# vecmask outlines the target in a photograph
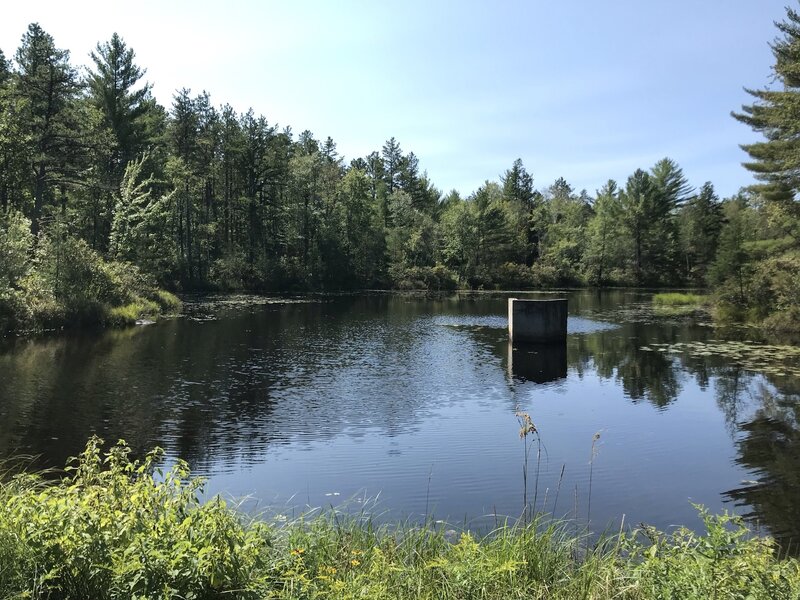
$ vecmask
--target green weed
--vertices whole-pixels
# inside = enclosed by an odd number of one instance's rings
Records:
[[[654,295],[652,299],[653,304],[657,306],[692,306],[690,305],[700,306],[708,304],[710,299],[706,296],[697,294],[670,292],[668,293],[659,293]]]
[[[714,516],[699,508],[707,530],[698,534],[682,528],[670,534],[647,527],[591,542],[586,535],[575,535],[572,525],[535,515],[527,522],[506,523],[482,536],[469,531],[454,532],[440,522],[378,526],[367,516],[331,512],[306,516],[292,521],[248,518],[217,497],[204,503],[197,499],[204,482],[191,476],[187,464],[181,461],[162,472],[163,453],[157,449],[138,461],[130,459],[130,450],[122,441],[103,454],[101,440],[93,438],[60,482],[49,482],[37,475],[0,475],[0,591],[0,598],[181,598],[204,599],[216,598],[527,599],[618,598],[622,599],[693,598],[789,599],[800,596],[800,563],[794,558],[778,558],[774,543],[767,537],[754,537],[739,518],[729,515]]]

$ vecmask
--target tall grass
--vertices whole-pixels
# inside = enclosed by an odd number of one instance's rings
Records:
[[[670,534],[648,528],[626,532],[590,543],[567,524],[534,516],[529,522],[505,523],[483,537],[464,530],[454,540],[440,523],[378,526],[367,517],[344,515],[333,511],[286,522],[247,518],[218,498],[202,503],[197,500],[202,481],[191,477],[186,463],[179,462],[167,472],[159,471],[160,451],[153,451],[140,461],[132,461],[123,442],[102,453],[100,440],[92,439],[61,482],[47,483],[36,475],[5,476],[0,489],[0,598],[288,598],[452,599],[574,598],[797,598],[800,593],[800,566],[795,558],[778,559],[771,539],[751,536],[738,517],[701,513],[707,532],[698,535],[682,528]]]
[[[661,293],[655,294],[652,298],[652,303],[657,306],[696,306],[705,305],[710,303],[710,298],[704,295],[685,293],[670,292],[668,293]]]

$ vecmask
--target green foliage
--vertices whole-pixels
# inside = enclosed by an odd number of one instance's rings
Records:
[[[140,158],[129,162],[122,177],[111,226],[109,242],[109,253],[114,259],[128,261],[136,264],[155,277],[165,278],[175,270],[176,255],[173,238],[164,230],[163,224],[169,217],[175,192],[168,193],[158,198],[153,197],[153,177],[142,179],[142,172],[147,160],[147,154]]]
[[[16,210],[0,216],[0,289],[17,287],[19,281],[28,274],[31,264],[31,249],[33,245],[33,237],[30,231],[31,222]]]
[[[250,110],[238,112],[228,105],[214,106],[208,93],[179,89],[168,108],[158,105],[132,50],[117,33],[95,46],[88,69],[75,69],[67,53],[38,24],[30,24],[12,63],[0,56],[0,213],[28,218],[33,235],[46,232],[41,243],[21,239],[19,219],[13,229],[20,248],[0,250],[17,257],[0,266],[0,280],[14,278],[0,290],[0,320],[5,329],[25,322],[102,321],[109,307],[128,307],[113,314],[112,321],[127,321],[136,312],[145,315],[154,296],[142,288],[128,293],[119,269],[113,274],[99,260],[134,264],[151,281],[175,289],[298,291],[384,287],[475,288],[524,288],[561,285],[714,286],[718,313],[760,321],[779,311],[770,327],[783,327],[792,321],[792,261],[779,258],[796,250],[800,236],[800,203],[794,200],[798,172],[793,155],[798,126],[791,110],[796,97],[799,17],[790,9],[785,23],[777,24],[784,37],[775,42],[776,72],[783,89],[753,92],[756,102],[736,116],[767,135],[767,141],[746,146],[755,161],[749,165],[767,184],[755,195],[720,202],[709,182],[694,192],[678,163],[668,157],[631,175],[622,190],[612,180],[597,192],[596,201],[561,178],[539,191],[521,159],[463,199],[456,191],[443,197],[422,168],[418,157],[392,137],[378,150],[346,162],[333,139],[317,140],[309,130],[296,135]],[[734,205],[743,199],[745,207],[738,216]]]
[[[797,331],[800,313],[798,289],[800,233],[800,204],[797,200],[800,184],[797,167],[800,148],[797,135],[800,128],[796,108],[800,93],[800,14],[787,7],[786,19],[775,24],[782,35],[772,43],[776,89],[748,90],[756,101],[732,116],[764,135],[765,141],[742,145],[753,161],[744,164],[763,183],[751,188],[751,198],[741,196],[721,233],[717,259],[710,272],[710,277],[717,287],[718,314],[729,318],[760,322],[769,329]],[[758,212],[762,220],[757,229],[752,226],[754,218],[746,219],[748,210]]]
[[[270,535],[261,524],[245,528],[221,499],[201,505],[197,495],[203,481],[189,478],[189,469],[181,460],[164,473],[157,467],[164,454],[156,449],[139,462],[129,459],[130,450],[122,441],[101,455],[101,440],[94,438],[69,468],[69,476],[56,485],[46,484],[34,476],[22,475],[4,484],[0,491],[5,509],[0,519],[0,540],[11,541],[1,552],[6,554],[0,574],[0,597],[9,597],[21,594],[53,598],[221,598],[234,593],[239,597],[258,597],[253,590],[262,581],[253,573],[259,566]]]
[[[703,295],[687,293],[658,293],[653,296],[652,301],[654,305],[670,306],[693,305],[701,305],[709,303],[709,298]]]
[[[722,206],[711,183],[707,181],[701,189],[699,194],[688,200],[681,208],[678,216],[680,231],[680,238],[685,268],[685,276],[688,282],[701,286],[707,279],[709,266],[714,262],[723,222]]]
[[[12,94],[16,99],[16,108],[10,116],[17,121],[13,125],[23,141],[22,146],[15,149],[28,155],[32,163],[23,175],[20,183],[32,191],[33,204],[30,216],[34,233],[38,232],[45,207],[66,203],[65,191],[60,184],[64,179],[75,177],[85,163],[86,149],[81,137],[86,120],[77,99],[81,84],[76,70],[70,64],[68,51],[56,48],[53,38],[35,22],[27,28],[15,57],[18,69],[12,78]]]
[[[759,307],[756,313],[759,318],[763,320],[763,326],[769,330],[789,332],[800,332],[800,304],[798,300],[800,296],[800,251],[797,250],[772,257],[760,263],[759,268],[754,276],[752,287],[756,292],[754,300],[755,307]]]
[[[622,211],[619,199],[619,191],[615,181],[609,180],[599,192],[594,207],[594,214],[587,227],[587,244],[582,266],[584,279],[592,285],[600,286],[610,281],[614,281],[612,274],[613,269],[623,264],[625,249],[623,231],[620,222]]]
[[[407,290],[451,291],[457,288],[457,280],[453,273],[444,265],[437,265],[430,267],[398,267],[389,270],[393,281],[393,285],[398,289]]]
[[[575,194],[573,188],[561,177],[548,189],[542,201],[531,213],[532,228],[537,232],[535,237],[538,241],[538,262],[540,269],[554,273],[554,282],[563,285],[573,285],[580,281],[581,262],[586,248],[586,232],[591,215],[590,200],[585,193]]]
[[[505,262],[494,273],[492,278],[495,286],[499,289],[509,290],[516,289],[527,289],[537,287],[540,283],[530,268],[522,264],[510,262]]]
[[[723,205],[726,221],[720,234],[716,259],[709,271],[709,279],[714,287],[716,317],[722,321],[748,321],[761,324],[767,329],[793,332],[798,330],[798,299],[800,295],[800,253],[791,239],[767,237],[759,240],[759,211],[751,205],[752,199],[741,195]]]
[[[43,329],[96,324],[119,325],[130,324],[141,318],[154,318],[163,312],[175,312],[181,303],[175,296],[158,289],[152,280],[133,264],[118,262],[106,262],[83,240],[70,235],[63,223],[56,221],[36,239],[29,233],[30,222],[17,213],[7,214],[0,227],[0,323],[0,332],[15,329]]]
[[[639,534],[646,540],[643,544],[634,537],[625,538],[623,546],[628,555],[627,562],[633,566],[632,575],[642,597],[695,599],[730,598],[765,598],[775,599],[796,597],[799,572],[796,560],[776,561],[774,543],[767,538],[752,537],[740,518],[727,513],[715,516],[698,506],[706,531],[705,535],[698,535],[682,527],[669,535],[646,527]]]
[[[772,539],[752,536],[738,517],[711,515],[700,508],[706,531],[698,534],[682,528],[668,535],[648,527],[590,543],[566,524],[535,517],[529,524],[505,524],[483,537],[465,530],[455,535],[439,524],[376,526],[369,518],[333,513],[274,524],[243,517],[217,497],[201,503],[202,481],[191,477],[188,466],[178,459],[170,469],[162,471],[163,453],[157,449],[140,460],[131,460],[131,450],[121,441],[103,454],[101,441],[94,438],[71,464],[64,480],[48,482],[35,475],[6,476],[0,483],[0,597],[73,598],[315,598],[479,598],[484,600],[515,598],[618,598],[636,600],[669,598],[704,599],[716,598],[767,599],[796,598],[800,590],[800,563],[794,558],[778,559]]]
[[[122,306],[115,306],[108,309],[104,315],[103,320],[106,324],[119,327],[134,324],[139,320],[145,318],[157,318],[160,313],[160,308],[158,304],[152,301],[144,299],[140,299],[136,301]]]
[[[674,270],[676,234],[672,211],[677,204],[677,199],[671,195],[676,191],[670,189],[675,186],[674,177],[683,178],[674,171],[673,163],[662,161],[655,166],[653,176],[641,170],[637,170],[627,181],[625,189],[620,191],[621,221],[625,234],[632,246],[632,261],[631,268],[635,285],[663,285],[673,282],[671,276]]]
[[[152,293],[151,299],[159,305],[162,311],[167,314],[174,314],[181,309],[182,304],[179,298],[174,294],[168,291],[160,289],[155,289]]]
[[[800,14],[787,7],[786,21],[775,23],[782,36],[774,41],[772,49],[775,60],[773,70],[776,83],[775,89],[747,90],[756,101],[751,105],[742,106],[742,113],[733,113],[734,117],[764,135],[765,141],[743,145],[743,149],[749,154],[752,160],[743,166],[755,173],[756,178],[764,182],[758,189],[769,199],[781,202],[793,202],[800,189],[800,181],[798,177],[797,158],[800,154],[800,142],[797,135],[800,130],[800,122],[796,108],[800,94],[800,21]]]

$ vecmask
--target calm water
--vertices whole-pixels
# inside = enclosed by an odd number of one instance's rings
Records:
[[[386,518],[423,518],[426,514],[460,524],[491,525],[496,515],[520,516],[523,502],[522,451],[515,411],[528,410],[540,432],[543,446],[536,486],[536,448],[531,455],[529,498],[540,509],[587,520],[593,435],[600,432],[593,459],[591,522],[595,530],[617,522],[697,526],[695,503],[745,514],[776,535],[798,539],[800,521],[800,356],[781,357],[783,350],[766,348],[750,332],[717,332],[702,315],[677,316],[652,313],[648,293],[627,291],[569,292],[569,334],[565,347],[511,347],[506,336],[506,295],[482,294],[432,298],[396,295],[348,296],[310,299],[222,298],[188,303],[183,317],[130,330],[7,343],[0,355],[0,455],[39,454],[39,466],[61,466],[94,432],[111,441],[122,437],[139,452],[160,444],[170,456],[188,459],[196,472],[209,477],[208,492],[250,497],[254,506],[296,514],[310,506],[362,505]],[[731,338],[748,342],[728,353],[717,351]]]

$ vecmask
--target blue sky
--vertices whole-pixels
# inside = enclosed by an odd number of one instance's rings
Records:
[[[753,181],[740,163],[747,158],[738,145],[759,138],[729,115],[750,99],[742,88],[768,86],[773,62],[768,44],[778,34],[772,22],[783,18],[788,0],[676,0],[661,3],[638,0],[420,1],[386,2],[234,1],[88,2],[59,0],[7,3],[0,21],[0,49],[12,57],[29,22],[38,21],[61,48],[70,49],[74,64],[85,65],[95,44],[117,31],[136,52],[159,101],[169,106],[175,89],[208,90],[215,104],[230,103],[239,111],[252,107],[280,126],[290,125],[296,133],[309,128],[319,140],[331,135],[347,160],[380,148],[388,137],[397,137],[404,151],[414,151],[433,182],[444,192],[454,188],[467,195],[487,179],[495,180],[520,156],[540,189],[562,175],[577,189],[585,188],[592,194],[610,177],[622,182],[638,167],[648,168],[665,155],[677,160],[695,187],[710,179],[723,197]]]

